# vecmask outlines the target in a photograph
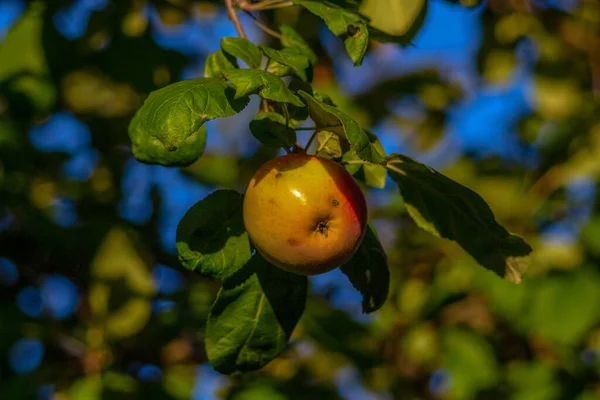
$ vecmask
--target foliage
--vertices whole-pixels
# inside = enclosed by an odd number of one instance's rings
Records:
[[[599,8],[593,1],[569,6],[532,4],[530,9],[502,2],[453,1],[327,0],[194,1],[52,2],[11,0],[0,8],[12,28],[0,31],[0,304],[1,393],[9,398],[43,398],[48,391],[65,398],[340,398],[366,397],[476,399],[585,399],[598,397],[600,335],[598,245],[597,199],[599,128],[597,33]],[[360,183],[369,201],[369,228],[354,258],[334,272],[308,279],[274,268],[254,250],[243,225],[241,206],[246,183],[262,163],[283,152],[306,152],[339,161]],[[432,46],[432,32],[451,41],[455,17],[480,28],[481,41],[466,39],[457,48]],[[220,387],[219,394],[197,392],[214,384]]]

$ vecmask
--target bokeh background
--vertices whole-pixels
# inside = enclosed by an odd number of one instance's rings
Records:
[[[456,244],[427,235],[412,223],[391,180],[384,189],[368,189],[369,212],[388,253],[391,275],[390,297],[382,309],[368,316],[361,313],[360,296],[339,270],[310,279],[310,299],[287,352],[260,371],[237,377],[220,376],[207,364],[203,341],[205,321],[219,285],[180,268],[175,253],[175,229],[189,207],[218,187],[243,190],[254,170],[277,152],[263,148],[249,133],[248,124],[259,107],[256,99],[236,117],[210,121],[207,153],[192,167],[176,169],[141,164],[132,157],[127,132],[128,121],[150,91],[176,81],[202,75],[205,57],[218,49],[221,37],[237,35],[220,2],[181,0],[60,0],[46,1],[0,0],[0,399],[348,399],[437,399],[600,400],[600,198],[597,190],[600,173],[600,3],[595,0],[549,0],[427,1],[427,12],[409,46],[373,43],[362,67],[354,68],[341,43],[317,18],[295,7],[271,12],[263,18],[272,28],[287,22],[302,33],[319,54],[314,85],[381,138],[387,152],[402,152],[430,165],[481,194],[507,229],[524,236],[534,248],[529,274],[520,286],[508,283],[480,267]],[[243,14],[242,21],[253,42],[272,41]]]

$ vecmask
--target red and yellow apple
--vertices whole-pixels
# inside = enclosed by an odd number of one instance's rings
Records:
[[[364,196],[360,188],[353,178],[341,165],[331,160],[304,154],[289,154],[271,160],[262,165],[250,181],[244,198],[243,209],[244,224],[253,244],[264,258],[279,268],[301,275],[314,275],[327,272],[347,262],[354,254],[362,241],[366,229],[367,209]]]

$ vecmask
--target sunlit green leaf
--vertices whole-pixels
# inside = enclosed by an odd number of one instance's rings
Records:
[[[191,164],[201,157],[205,150],[207,130],[205,125],[203,125],[184,140],[175,151],[170,151],[156,138],[148,138],[145,131],[141,127],[141,114],[137,113],[134,117],[129,126],[129,136],[132,143],[132,151],[137,160],[150,164],[159,164],[167,166],[187,166]]]
[[[250,122],[250,128],[252,135],[258,139],[262,143],[267,146],[276,148],[281,147],[292,147],[296,142],[296,134],[295,130],[287,126],[285,117],[283,115],[273,112],[268,112],[257,115],[255,119]]]
[[[262,60],[262,54],[259,48],[251,42],[246,39],[233,37],[226,37],[221,40],[221,47],[224,52],[245,62],[250,68],[259,68]]]
[[[433,169],[406,156],[396,154],[389,157],[388,166],[389,174],[397,183],[410,215],[419,227],[436,236],[456,241],[481,265],[514,282],[520,282],[527,265],[526,256],[531,252],[531,248],[521,237],[511,234],[503,227],[497,223],[492,212],[487,204],[478,194],[441,174]]]
[[[166,151],[175,151],[192,135],[197,134],[198,138],[202,135],[198,132],[206,121],[217,118],[226,117],[236,114],[246,106],[248,98],[234,98],[235,91],[220,80],[215,78],[196,78],[175,83],[162,88],[151,93],[137,112],[132,122],[134,126],[130,131],[130,135],[134,134],[135,144],[144,148],[143,155],[159,144],[152,142],[156,140],[165,147]]]
[[[297,0],[293,2],[303,7],[324,20],[327,26],[336,36],[341,36],[344,40],[346,49],[353,60],[355,65],[360,65],[367,49],[369,34],[366,24],[368,20],[359,13],[352,3],[348,2],[343,3],[331,1],[301,0]]]
[[[298,77],[305,81],[308,81],[308,77],[306,70],[309,66],[309,60],[307,56],[301,53],[295,48],[285,48],[281,50],[276,50],[263,45],[259,45],[260,48],[267,57],[281,64],[291,67]]]
[[[235,70],[230,72],[226,75],[230,82],[234,85],[236,92],[235,98],[241,98],[253,94],[257,94],[264,98],[275,101],[282,102],[287,102],[301,107],[303,104],[299,98],[289,89],[285,85],[281,79],[275,75],[266,71],[244,69],[242,70]]]
[[[359,248],[350,261],[341,267],[341,271],[346,274],[355,288],[360,291],[363,296],[362,306],[365,313],[370,313],[380,308],[386,301],[389,289],[389,273],[386,254],[373,228],[368,226],[365,236]]]
[[[243,224],[242,211],[243,196],[234,190],[218,190],[201,200],[189,209],[180,222],[177,231],[176,244],[180,260],[185,268],[195,271],[204,276],[220,280],[232,275],[246,264],[251,256],[250,243]]]
[[[206,347],[208,358],[212,366],[221,373],[230,374],[260,369],[280,354],[286,347],[291,334],[304,310],[307,291],[307,281],[305,277],[286,272],[270,264],[256,252],[247,265],[232,276],[225,280],[209,317],[206,336]]]
[[[234,57],[226,53],[219,49],[218,51],[207,56],[205,63],[204,73],[204,77],[209,78],[213,77],[218,78],[223,78],[225,73],[237,68],[238,68],[237,62]]]
[[[370,141],[367,133],[351,118],[336,107],[328,105],[323,102],[316,99],[304,91],[300,91],[299,93],[307,103],[309,108],[310,116],[317,125],[317,127],[324,127],[328,130],[337,134],[347,139],[351,147],[361,159],[367,161],[375,163],[380,163],[385,161],[385,159]]]

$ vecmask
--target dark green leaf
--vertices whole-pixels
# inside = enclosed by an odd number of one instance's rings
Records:
[[[225,374],[232,374],[260,369],[280,354],[286,347],[293,330],[304,311],[307,293],[307,278],[284,271],[270,264],[257,252],[248,263],[237,273],[224,281],[208,320],[206,336],[206,348],[209,361],[216,370]]]
[[[136,159],[142,162],[150,164],[159,164],[167,166],[177,166],[182,167],[190,165],[200,158],[204,152],[206,145],[206,138],[207,130],[205,125],[200,126],[198,130],[194,132],[183,141],[176,150],[170,151],[156,138],[148,138],[141,127],[140,120],[140,115],[138,112],[129,124],[129,136],[132,143],[132,150]]]
[[[281,43],[283,47],[297,49],[299,52],[308,57],[309,61],[314,65],[318,60],[317,56],[310,47],[300,34],[297,33],[293,28],[285,24],[280,26],[281,38]]]
[[[232,275],[246,264],[251,257],[251,251],[249,239],[244,227],[242,212],[243,196],[234,190],[218,190],[203,199],[190,208],[181,220],[177,229],[176,244],[180,260],[185,268],[195,271],[204,276],[214,279],[222,280]]]
[[[497,223],[492,212],[487,204],[478,194],[427,166],[403,155],[395,154],[390,156],[387,164],[390,175],[397,183],[410,215],[421,228],[437,236],[456,241],[481,265],[514,282],[520,282],[527,265],[527,257],[532,249],[521,237],[511,234],[503,227]]]
[[[218,51],[209,55],[206,60],[205,65],[204,73],[204,77],[208,78],[212,77],[219,78],[223,78],[224,74],[227,72],[238,68],[237,62],[235,58],[219,49]]]
[[[363,240],[359,248],[350,261],[341,267],[341,271],[346,274],[355,288],[360,291],[363,296],[362,306],[365,313],[370,313],[380,308],[386,301],[389,289],[389,273],[386,254],[373,228],[368,226]]]
[[[291,67],[298,77],[299,77],[304,81],[308,81],[307,69],[309,66],[309,62],[308,57],[293,48],[286,48],[282,50],[276,50],[266,46],[260,45],[259,47],[267,57],[276,62]]]
[[[162,88],[151,93],[137,112],[134,129],[129,131],[135,133],[138,146],[142,143],[148,148],[158,144],[146,143],[157,140],[169,151],[175,151],[183,144],[185,140],[200,130],[205,122],[212,119],[231,116],[242,110],[248,104],[248,98],[234,98],[235,91],[220,80],[215,78],[196,78],[175,83]]]
[[[350,146],[362,160],[377,163],[381,163],[385,161],[385,157],[381,154],[371,142],[367,133],[352,119],[340,110],[333,106],[328,105],[316,99],[305,92],[301,91],[299,93],[306,101],[308,105],[311,117],[318,127],[327,127],[328,130],[346,138],[349,142]]]
[[[226,37],[221,40],[221,47],[223,51],[245,62],[250,68],[259,68],[262,60],[262,54],[259,48],[251,42],[246,39],[233,37]]]
[[[300,107],[304,105],[302,102],[292,91],[288,89],[280,78],[275,75],[265,71],[257,70],[242,69],[232,71],[225,75],[235,87],[236,91],[236,98],[241,98],[253,94],[257,94],[264,98],[279,102],[287,102]]]
[[[250,122],[250,129],[252,134],[262,143],[267,146],[276,148],[281,147],[292,147],[296,142],[296,134],[295,130],[287,126],[286,123],[285,117],[280,114],[273,112],[266,112],[258,115],[254,120]]]
[[[364,56],[368,43],[369,34],[366,24],[368,21],[365,17],[361,15],[355,7],[343,7],[336,2],[328,1],[302,0],[297,0],[293,2],[303,7],[323,19],[328,27],[335,35],[343,38],[345,42],[345,46],[355,65],[360,65]]]

